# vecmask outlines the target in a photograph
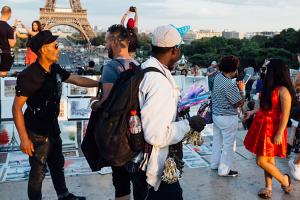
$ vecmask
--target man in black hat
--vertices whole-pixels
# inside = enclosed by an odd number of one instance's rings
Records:
[[[21,142],[20,147],[22,151],[30,156],[29,160],[31,168],[29,176],[28,187],[28,195],[30,200],[38,200],[42,199],[41,189],[43,180],[45,176],[46,164],[48,165],[54,186],[59,200],[74,200],[85,199],[85,197],[78,197],[70,193],[66,186],[64,174],[64,158],[62,152],[62,141],[60,137],[60,131],[57,118],[59,113],[61,93],[62,93],[62,82],[70,83],[84,87],[94,87],[98,86],[98,82],[81,76],[71,74],[63,69],[56,63],[59,59],[59,52],[58,43],[56,40],[58,36],[53,36],[50,31],[46,30],[40,32],[31,40],[30,47],[32,51],[38,55],[37,61],[22,71],[17,78],[16,93],[12,109],[14,121],[18,131]],[[26,101],[28,107],[23,115],[22,109]]]

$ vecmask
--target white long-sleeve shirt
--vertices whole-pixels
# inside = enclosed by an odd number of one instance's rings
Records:
[[[175,82],[169,70],[164,67],[156,58],[152,57],[142,64],[142,68],[144,69],[148,67],[155,67],[164,73],[166,77],[160,73],[156,72],[150,72],[146,73],[139,87],[139,100],[141,111],[141,118],[145,141],[153,146],[150,158],[146,164],[146,169],[147,183],[155,188],[155,190],[158,190],[161,180],[162,174],[163,176],[164,165],[167,158],[169,145],[175,144],[181,141],[186,133],[190,130],[189,124],[187,120],[175,122],[177,110],[177,103],[179,99],[180,91]]]

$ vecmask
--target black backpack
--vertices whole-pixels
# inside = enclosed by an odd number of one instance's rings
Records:
[[[133,149],[130,142],[129,123],[130,111],[135,109],[140,117],[139,96],[138,98],[139,90],[139,86],[146,72],[158,72],[164,75],[161,71],[154,67],[150,67],[142,70],[140,66],[136,66],[134,63],[130,63],[130,68],[120,74],[120,78],[115,82],[107,99],[102,104],[98,112],[98,118],[96,121],[93,133],[100,158],[100,160],[104,160],[112,166],[122,166],[132,159],[138,150],[137,148]],[[140,146],[140,150],[144,149],[144,146]]]

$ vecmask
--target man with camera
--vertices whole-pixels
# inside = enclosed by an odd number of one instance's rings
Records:
[[[15,46],[16,42],[16,34],[15,30],[17,25],[19,21],[15,20],[14,26],[11,27],[7,22],[11,17],[12,12],[10,7],[6,6],[3,6],[1,10],[0,31],[0,77],[4,77],[7,76],[8,71],[11,69],[14,59],[11,53],[11,48]]]

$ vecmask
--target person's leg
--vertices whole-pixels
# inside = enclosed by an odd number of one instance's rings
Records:
[[[212,151],[211,162],[211,166],[210,164],[211,169],[218,169],[220,162],[222,146],[222,137],[220,127],[219,129],[218,124],[220,116],[213,116],[213,122],[214,120],[213,127],[213,138]]]
[[[295,180],[296,180],[300,181],[300,155],[299,153],[295,160],[291,159],[291,161],[290,159],[288,163],[290,170],[291,174]]]
[[[294,142],[297,128],[292,125],[291,128],[288,128],[288,134],[287,149],[287,155],[290,155],[292,149],[294,145]]]
[[[140,171],[136,173],[129,173],[133,188],[133,194],[134,200],[144,200],[146,197],[148,190],[148,185],[146,181],[146,175],[144,171]]]
[[[276,167],[275,163],[275,159],[274,157],[272,158],[264,156],[258,156],[257,155],[256,160],[257,165],[267,172],[270,175],[276,179],[280,184],[284,186],[288,186],[289,185],[289,181],[287,176],[282,174],[281,173],[277,167]]]
[[[271,190],[272,190],[272,175],[266,171],[264,169],[265,179],[265,183],[266,183],[265,185],[266,189]],[[268,159],[268,163],[269,162],[274,165],[275,165],[275,158],[273,157],[269,157]]]
[[[294,164],[299,165],[300,165],[300,155],[299,153],[297,157],[294,161]]]
[[[227,175],[231,169],[232,171],[234,154],[236,149],[236,143],[235,145],[236,136],[238,128],[238,117],[237,115],[235,116],[223,116],[223,118],[221,126],[221,133],[223,137],[223,147],[221,155],[220,163],[218,171],[218,174],[222,176]]]
[[[182,193],[182,189],[178,181],[174,183],[170,184],[166,183],[162,181],[157,191],[155,191],[153,187],[149,188],[149,190],[146,198],[144,199],[147,200],[164,200],[168,199],[177,200],[183,200]]]
[[[129,174],[126,170],[124,166],[118,167],[116,167],[112,166],[112,181],[115,188],[115,199],[118,200],[130,200],[130,192],[131,194],[130,185],[130,179]]]
[[[34,152],[32,157],[29,157],[29,162],[31,167],[29,175],[28,186],[28,196],[30,200],[41,200],[42,198],[42,193],[41,191],[42,187],[42,183],[44,179],[45,175],[46,167],[46,163],[49,146],[49,142],[47,138],[47,137],[42,136],[35,134],[28,130],[28,133],[31,140],[34,146]]]
[[[69,193],[67,188],[66,185],[64,174],[64,158],[62,152],[62,141],[60,137],[61,136],[55,136],[54,138],[50,138],[50,144],[47,162],[50,172],[53,184],[57,194],[59,198],[67,196]]]

